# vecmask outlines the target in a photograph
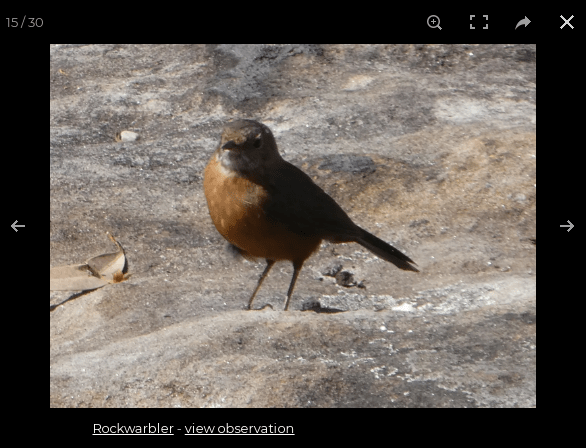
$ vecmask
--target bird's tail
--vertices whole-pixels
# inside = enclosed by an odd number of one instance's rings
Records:
[[[399,268],[404,270],[418,272],[420,271],[411,264],[417,264],[407,256],[389,244],[361,228],[362,231],[359,237],[357,237],[355,241],[379,257],[387,261],[392,263]]]

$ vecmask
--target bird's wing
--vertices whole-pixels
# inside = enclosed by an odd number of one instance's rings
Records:
[[[268,218],[286,225],[288,229],[298,234],[316,236],[336,242],[353,241],[358,237],[360,228],[354,224],[348,216],[337,203],[302,171],[288,162],[283,162],[270,176],[270,181],[265,186],[269,195],[263,206],[263,208]]]

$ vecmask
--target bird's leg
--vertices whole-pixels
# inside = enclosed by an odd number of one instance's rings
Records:
[[[304,262],[298,263],[293,263],[294,270],[289,289],[287,294],[287,298],[284,310],[287,311],[294,287],[297,279],[302,267],[303,263]]]
[[[251,296],[249,300],[248,309],[249,310],[251,310],[253,300],[261,285],[267,275],[272,267],[276,261],[267,259],[267,265],[264,271],[261,275],[259,279],[256,287]]]

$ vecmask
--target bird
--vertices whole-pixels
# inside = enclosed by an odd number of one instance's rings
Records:
[[[356,242],[376,255],[403,270],[419,272],[413,260],[389,244],[355,224],[339,205],[303,171],[281,157],[273,134],[267,126],[257,121],[248,119],[233,119],[225,124],[219,145],[211,157],[204,171],[204,191],[211,218],[218,232],[246,258],[253,260],[264,258],[267,264],[249,300],[247,309],[251,311],[254,298],[275,262],[284,260],[292,262],[294,270],[287,294],[284,310],[288,310],[295,284],[304,263],[321,245],[322,240],[338,243]]]

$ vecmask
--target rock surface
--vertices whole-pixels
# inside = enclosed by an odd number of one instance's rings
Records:
[[[51,266],[74,264],[113,249],[104,232],[109,231],[125,247],[130,279],[87,293],[51,292],[51,407],[536,407],[536,225],[536,46],[524,45],[50,45]],[[344,208],[356,223],[405,252],[416,262],[422,273],[402,272],[356,244],[326,244],[304,264],[288,313],[282,311],[292,269],[289,263],[277,263],[254,301],[257,306],[272,304],[261,311],[243,311],[264,265],[243,260],[230,251],[210,220],[202,187],[202,172],[218,141],[223,123],[231,117],[257,118],[272,129],[283,157],[304,170]],[[122,130],[139,134],[137,141],[116,141]]]

